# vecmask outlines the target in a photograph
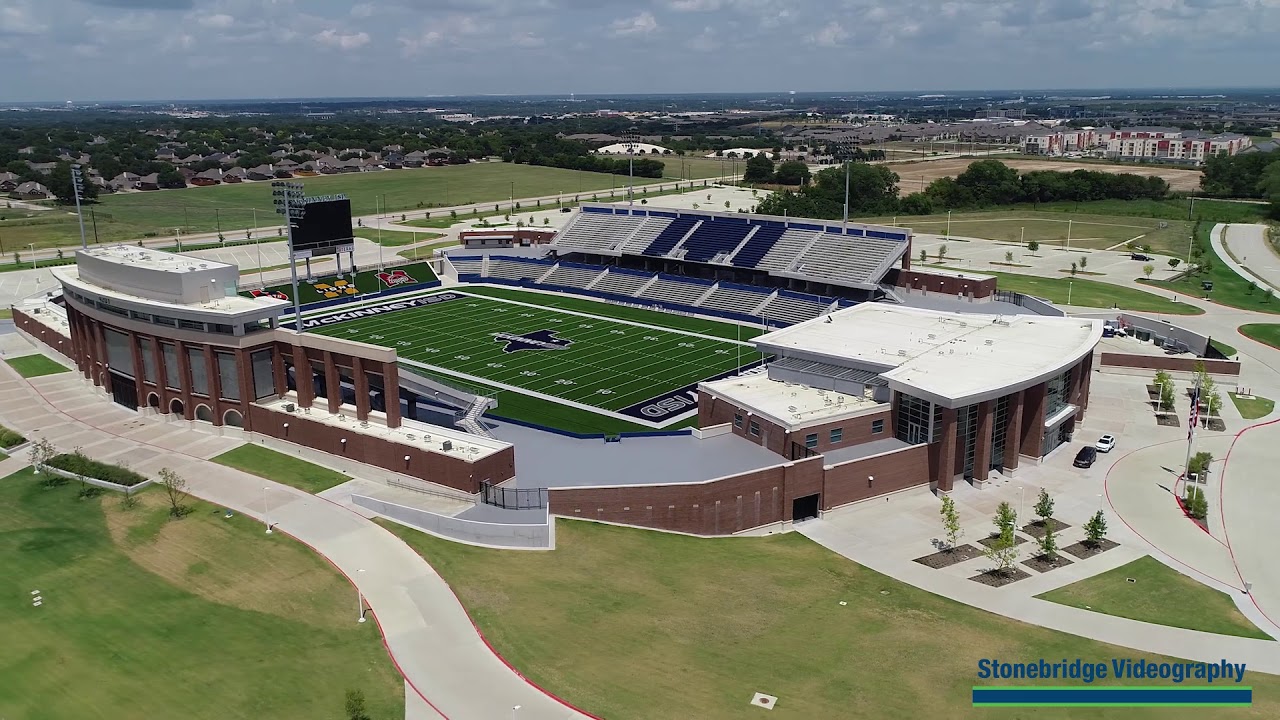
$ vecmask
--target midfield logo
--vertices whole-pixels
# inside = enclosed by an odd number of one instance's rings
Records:
[[[390,272],[379,272],[376,275],[381,282],[388,287],[391,287],[414,283],[417,281],[403,269],[398,269]]]
[[[509,353],[525,350],[559,350],[566,349],[573,344],[572,340],[562,339],[555,337],[556,331],[545,329],[521,335],[517,335],[509,333],[493,333],[496,342],[506,342],[504,352]]]

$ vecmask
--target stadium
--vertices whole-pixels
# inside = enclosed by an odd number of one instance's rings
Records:
[[[553,544],[552,517],[574,517],[703,535],[774,531],[847,504],[926,484],[942,494],[964,480],[980,486],[994,473],[1011,475],[1067,441],[1087,408],[1093,350],[1102,334],[1101,321],[1068,318],[1047,303],[996,290],[993,278],[911,267],[911,232],[903,228],[735,213],[584,203],[547,245],[442,250],[432,262],[371,270],[347,265],[347,275],[245,291],[236,266],[124,246],[79,251],[76,264],[55,270],[61,292],[14,313],[16,327],[70,358],[86,380],[121,405],[215,432],[295,444],[383,468],[400,487],[469,499],[474,506],[449,519],[485,523],[484,545],[536,546]],[[307,253],[344,252],[346,214]],[[388,502],[360,497],[370,510],[394,513]]]

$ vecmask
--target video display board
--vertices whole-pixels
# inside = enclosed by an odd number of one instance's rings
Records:
[[[352,213],[350,200],[344,196],[305,197],[305,214],[294,222],[292,251],[295,258],[317,257],[353,251]]]

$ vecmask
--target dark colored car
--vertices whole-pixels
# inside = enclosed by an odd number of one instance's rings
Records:
[[[559,212],[566,213],[572,212],[572,208],[568,207],[562,207]]]
[[[1139,253],[1134,253],[1130,255],[1132,260],[1141,261],[1150,261],[1151,257],[1147,255]]]
[[[1079,451],[1074,460],[1073,465],[1079,468],[1090,468],[1097,458],[1097,448],[1090,446],[1085,446]]]

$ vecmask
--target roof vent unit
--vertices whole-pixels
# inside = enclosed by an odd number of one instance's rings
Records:
[[[899,349],[897,353],[898,357],[906,357],[907,353],[905,349]]]
[[[991,339],[986,339],[983,343],[987,346],[992,346],[995,342]]]
[[[931,340],[936,339],[936,335],[933,333],[929,333],[927,337]]]
[[[453,443],[449,440],[445,440],[442,444],[442,450],[446,452],[453,450]]]

